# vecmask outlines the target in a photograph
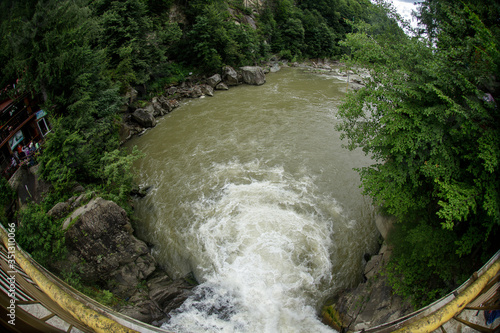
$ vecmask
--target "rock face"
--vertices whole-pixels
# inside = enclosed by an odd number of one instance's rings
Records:
[[[167,275],[160,273],[153,273],[152,277],[148,280],[146,285],[142,285],[129,300],[130,303],[118,309],[119,312],[126,315],[141,321],[153,324],[159,326],[168,319],[168,313],[172,310],[178,308],[192,293],[193,284],[184,279],[171,280]]]
[[[120,305],[114,310],[144,322],[159,326],[168,318],[168,313],[182,304],[192,294],[191,289],[196,285],[192,278],[172,280],[164,271],[160,269],[152,256],[146,243],[136,238],[133,234],[133,229],[124,210],[113,202],[98,198],[91,199],[93,194],[80,193],[65,202],[56,204],[50,211],[51,216],[58,218],[67,217],[63,224],[68,252],[68,256],[64,261],[53,263],[52,267],[55,271],[76,274],[83,283],[89,285],[97,285],[110,291],[115,295],[128,301],[125,305]],[[81,205],[89,200],[87,204]]]
[[[261,67],[253,66],[246,66],[240,68],[242,76],[243,82],[250,85],[263,85],[266,81],[265,75],[263,70]]]
[[[133,230],[125,211],[113,202],[99,198],[92,200],[86,205],[79,208],[64,222],[66,242],[69,252],[69,260],[77,263],[80,276],[85,283],[105,284],[109,290],[121,297],[129,297],[134,293],[139,282],[149,276],[156,268],[156,262],[149,252],[147,245],[132,235]]]
[[[43,194],[49,191],[52,187],[50,184],[43,181],[38,177],[38,173],[39,165],[36,165],[29,168],[25,167],[20,167],[13,175],[8,182],[12,189],[16,191],[17,195],[17,201],[18,207],[22,207],[28,200],[36,203],[40,203],[43,197]]]
[[[376,219],[375,220],[377,228],[381,235],[384,240],[387,239],[388,236],[395,222],[395,218],[393,217],[389,217],[381,215],[377,215]]]
[[[364,275],[369,280],[360,284],[354,289],[345,291],[339,298],[334,307],[341,315],[343,323],[343,328],[352,331],[357,331],[365,329],[389,322],[412,312],[412,307],[399,296],[393,294],[392,288],[388,285],[386,277],[378,275],[387,262],[391,252],[385,245],[380,250],[378,254],[371,257],[365,267]]]

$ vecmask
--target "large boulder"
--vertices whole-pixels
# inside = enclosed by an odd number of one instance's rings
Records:
[[[262,68],[257,66],[246,66],[240,68],[242,76],[243,82],[247,84],[254,85],[260,85],[265,84],[266,80],[264,72]]]
[[[153,116],[155,117],[162,116],[170,112],[168,105],[165,109],[164,103],[162,103],[161,99],[160,101],[161,97],[156,96],[152,99],[151,103],[153,107],[154,113],[153,111]]]
[[[132,235],[133,229],[124,210],[112,201],[108,201],[101,198],[95,198],[85,205],[75,210],[71,216],[62,224],[65,231],[66,244],[69,252],[68,261],[76,266],[72,268],[77,270],[78,274],[84,282],[103,284],[111,291],[121,297],[129,297],[134,293],[139,282],[148,277],[156,268],[156,262],[149,252],[147,245]]]
[[[238,74],[237,73],[233,68],[229,66],[225,66],[223,69],[223,73],[222,78],[225,83],[229,86],[234,86],[239,84],[238,78]]]
[[[376,222],[376,226],[381,235],[384,240],[386,240],[394,225],[396,221],[394,217],[390,217],[382,215],[377,215],[375,221]]]
[[[137,109],[132,113],[131,118],[140,125],[145,128],[154,127],[156,124],[156,120],[154,116],[149,111],[148,113],[146,109],[139,108],[141,109]]]
[[[215,74],[207,79],[207,84],[211,86],[213,88],[215,88],[222,80],[221,76],[219,74]]]
[[[151,323],[155,321],[158,321],[166,317],[166,314],[160,310],[155,302],[148,298],[147,291],[145,290],[139,289],[129,300],[126,305],[118,309],[119,312],[135,319],[147,323]]]
[[[45,194],[52,189],[52,185],[41,180],[38,174],[39,164],[28,168],[24,166],[19,168],[11,177],[8,182],[11,187],[17,194],[17,201],[18,207],[22,207],[30,201],[37,203],[41,202]]]

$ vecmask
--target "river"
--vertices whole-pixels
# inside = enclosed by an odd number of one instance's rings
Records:
[[[377,234],[371,202],[361,194],[359,175],[352,168],[368,165],[371,160],[360,151],[351,152],[341,147],[340,135],[335,130],[337,108],[345,94],[346,83],[330,75],[314,73],[304,69],[285,68],[278,72],[267,75],[267,83],[262,86],[238,86],[210,97],[187,101],[173,112],[160,119],[158,125],[141,136],[128,142],[129,146],[136,145],[146,156],[135,163],[139,183],[153,186],[148,196],[135,202],[139,223],[137,227],[139,236],[153,244],[153,255],[174,279],[192,272],[200,284],[194,293],[163,327],[176,332],[329,332],[334,331],[321,323],[318,314],[325,302],[340,289],[354,285],[361,280],[363,254],[377,249]]]

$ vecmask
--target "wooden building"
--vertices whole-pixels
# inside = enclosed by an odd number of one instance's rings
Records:
[[[32,164],[37,162],[34,159],[35,155],[40,148],[44,138],[50,131],[50,125],[46,117],[46,112],[38,107],[37,99],[31,98],[31,94],[27,93],[14,97],[10,97],[7,89],[4,89],[0,95],[0,169],[4,177],[8,179],[17,169],[21,164]]]

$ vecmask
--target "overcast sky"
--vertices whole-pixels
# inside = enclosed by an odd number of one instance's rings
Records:
[[[392,2],[397,10],[406,20],[410,20],[413,26],[417,25],[416,24],[416,21],[412,20],[411,14],[412,10],[416,10],[416,6],[413,4],[417,1],[415,0],[393,0]]]

